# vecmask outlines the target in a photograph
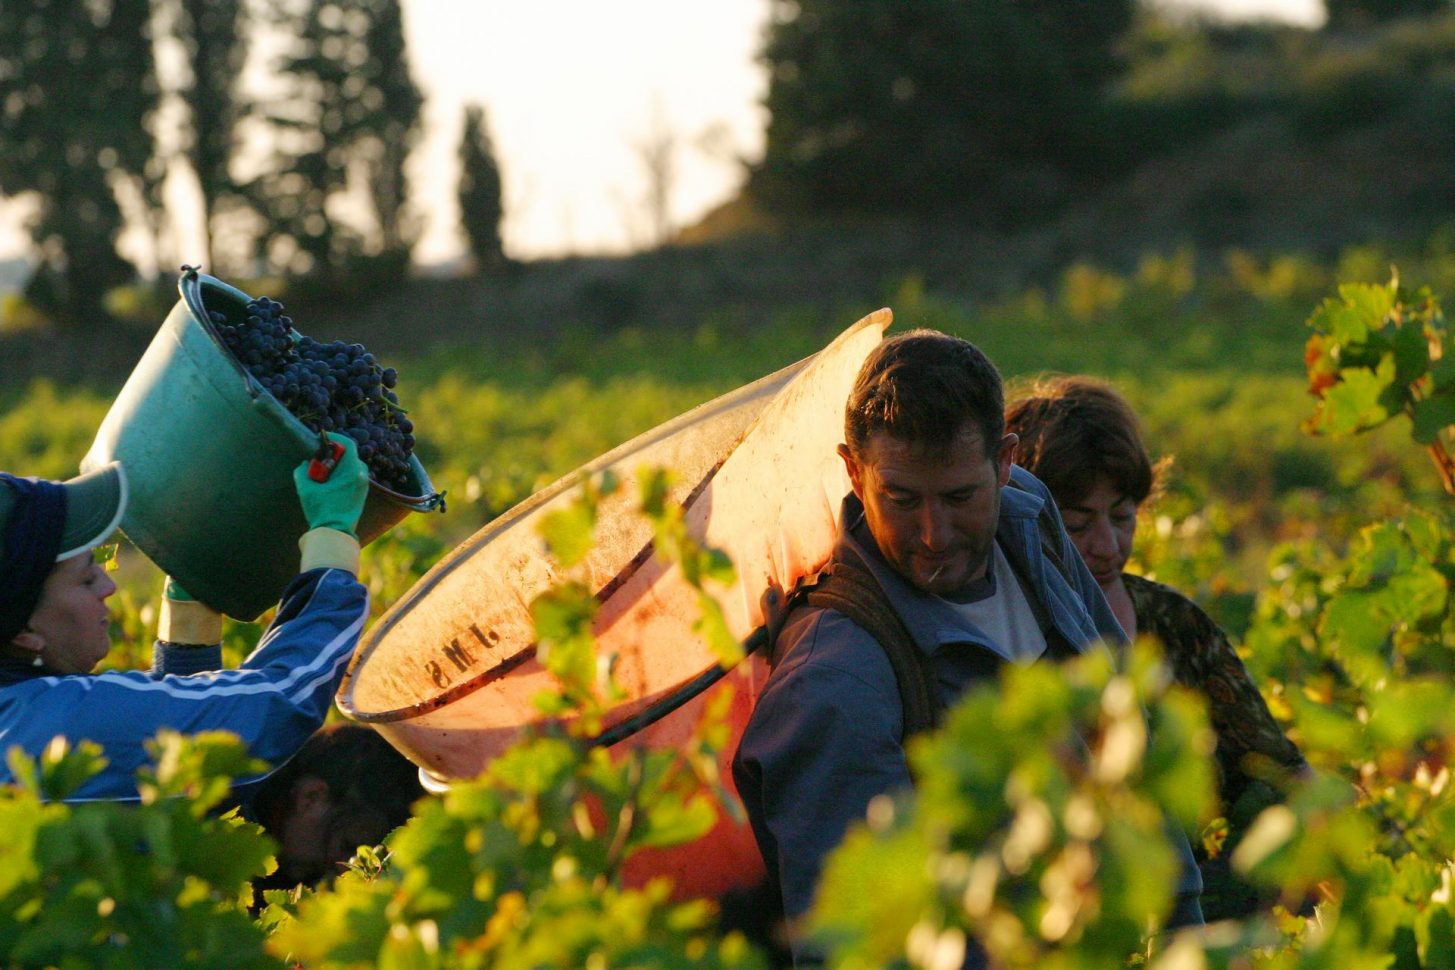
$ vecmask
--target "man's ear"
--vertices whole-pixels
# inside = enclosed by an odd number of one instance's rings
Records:
[[[333,808],[328,786],[322,779],[309,775],[299,779],[293,784],[291,796],[292,800],[291,813],[297,816],[308,818],[322,818]]]
[[[864,498],[862,479],[862,468],[853,455],[847,444],[842,443],[837,446],[837,451],[844,463],[850,480],[852,490],[857,498],[862,502]]]
[[[1019,439],[1016,433],[1007,433],[1001,440],[996,457],[999,486],[1003,487],[1008,483]]]

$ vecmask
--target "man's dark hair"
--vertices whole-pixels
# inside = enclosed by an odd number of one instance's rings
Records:
[[[341,722],[324,726],[305,743],[296,756],[262,783],[254,798],[255,816],[272,833],[287,812],[295,783],[310,776],[325,782],[338,817],[367,817],[379,819],[387,832],[409,820],[411,806],[425,793],[419,781],[417,768],[370,726]]]
[[[869,437],[880,432],[938,453],[945,453],[968,422],[980,433],[987,457],[994,456],[1004,433],[1002,377],[988,358],[970,342],[934,330],[916,329],[885,340],[872,351],[860,369],[845,409],[845,440],[852,454],[860,456]]]
[[[1059,505],[1074,504],[1086,496],[1103,476],[1117,492],[1140,505],[1153,491],[1160,467],[1154,467],[1143,444],[1138,419],[1128,403],[1111,385],[1091,377],[1069,376],[1043,380],[1013,402],[1006,411],[1006,428],[1019,436],[1016,461],[1046,484]]]

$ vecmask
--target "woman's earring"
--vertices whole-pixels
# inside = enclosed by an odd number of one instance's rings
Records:
[[[34,667],[40,667],[44,666],[44,662],[39,652],[34,655],[31,664]],[[24,633],[35,634],[33,628],[27,625],[23,631]]]

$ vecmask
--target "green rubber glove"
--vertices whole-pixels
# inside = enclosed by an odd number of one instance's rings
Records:
[[[175,601],[186,602],[190,602],[195,601],[195,598],[181,588],[171,576],[167,576],[164,588],[164,597]]]
[[[367,496],[369,480],[367,468],[357,454],[357,445],[351,437],[330,432],[328,438],[345,446],[345,451],[325,482],[316,482],[308,476],[310,461],[304,461],[294,471],[294,482],[309,529],[326,528],[335,530],[357,538],[355,530]]]

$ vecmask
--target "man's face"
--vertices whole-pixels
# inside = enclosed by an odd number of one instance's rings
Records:
[[[968,421],[943,454],[880,432],[870,435],[857,459],[844,444],[840,448],[854,492],[864,505],[868,527],[886,561],[917,590],[952,598],[985,574],[998,521],[1001,488],[1008,480],[1017,436],[1008,434],[988,454],[978,430]]]
[[[326,783],[310,774],[295,783],[286,815],[280,820],[275,837],[280,844],[277,859],[281,884],[330,885],[335,877],[342,872],[360,845],[373,846],[381,842],[391,830],[382,814],[361,809],[344,813],[333,799]]]

